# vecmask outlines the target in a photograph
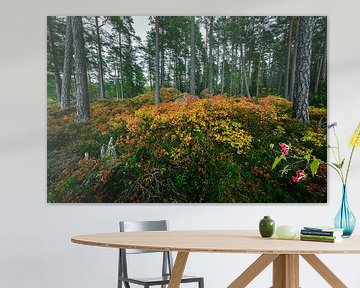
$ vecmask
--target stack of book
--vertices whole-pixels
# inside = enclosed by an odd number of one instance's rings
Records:
[[[341,241],[342,241],[343,229],[339,228],[329,227],[304,227],[301,231],[300,235],[300,239],[303,241],[309,241],[322,242],[335,243]]]

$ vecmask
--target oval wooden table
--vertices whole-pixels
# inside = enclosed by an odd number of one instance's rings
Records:
[[[262,238],[256,230],[217,230],[212,231],[202,230],[185,231],[129,232],[105,233],[75,236],[70,240],[75,243],[80,244],[103,247],[134,249],[168,251],[178,251],[168,288],[178,288],[184,271],[189,252],[229,253],[263,254],[253,263],[236,279],[227,288],[238,288],[245,287],[270,264],[273,263],[273,288],[299,288],[299,256],[303,257],[332,287],[340,288],[347,287],[315,254],[333,254],[360,253],[360,236],[356,235],[337,243],[328,243],[301,241],[297,239],[289,240],[281,240],[274,238]]]

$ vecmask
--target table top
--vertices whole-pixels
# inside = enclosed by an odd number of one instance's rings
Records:
[[[360,253],[360,235],[355,235],[340,242],[336,243],[331,243],[300,241],[298,237],[291,240],[282,240],[274,237],[270,238],[262,238],[257,230],[192,230],[180,231],[132,232],[100,233],[94,234],[75,236],[70,240],[74,243],[93,246],[119,248],[149,250],[171,251],[194,252],[235,253],[264,254],[325,254]]]

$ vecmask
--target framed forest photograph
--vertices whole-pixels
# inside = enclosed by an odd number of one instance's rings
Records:
[[[327,17],[322,16],[47,16],[47,203],[327,203]]]

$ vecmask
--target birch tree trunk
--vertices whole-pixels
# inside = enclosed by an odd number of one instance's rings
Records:
[[[73,40],[74,56],[75,68],[76,82],[77,94],[76,101],[77,99],[76,108],[77,112],[76,116],[76,120],[81,123],[85,123],[89,121],[90,117],[89,97],[88,93],[87,72],[86,62],[85,47],[82,18],[81,16],[72,16],[71,19],[72,24]]]
[[[310,78],[311,56],[312,37],[312,33],[314,22],[314,16],[301,16],[300,19],[299,45],[298,48],[297,65],[295,79],[296,79],[294,95],[293,110],[293,115],[301,121],[307,123],[310,121],[309,116],[308,98],[309,94]]]
[[[62,109],[66,108],[70,106],[70,102],[71,80],[72,61],[73,53],[73,39],[72,30],[71,17],[67,16],[66,19],[66,25],[65,52],[64,59],[63,78],[61,96],[61,100],[60,104],[61,108]]]

